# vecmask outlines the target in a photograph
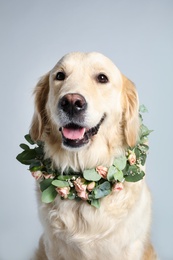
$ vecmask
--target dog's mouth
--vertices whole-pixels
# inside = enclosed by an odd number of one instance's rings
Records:
[[[97,125],[91,128],[86,128],[74,123],[69,123],[69,124],[64,126],[59,129],[62,135],[63,144],[68,147],[75,148],[77,148],[85,145],[88,144],[91,137],[97,134],[101,125],[103,122],[105,118],[105,113]]]

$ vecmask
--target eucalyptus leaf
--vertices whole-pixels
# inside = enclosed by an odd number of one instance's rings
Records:
[[[140,180],[144,177],[145,173],[141,170],[140,169],[138,166],[134,165],[129,165],[131,166],[126,167],[124,177],[126,181],[131,182],[135,182]]]
[[[83,175],[86,180],[91,181],[98,181],[102,178],[101,177],[97,172],[95,169],[87,169],[89,170],[84,170]]]
[[[117,167],[119,170],[123,170],[125,168],[127,159],[125,156],[121,156],[123,157],[116,158],[114,161],[113,165]]]
[[[139,112],[143,113],[148,112],[147,107],[146,109],[145,105],[141,104],[143,105],[140,105],[139,110]]]
[[[148,142],[148,136],[147,135],[145,136],[141,136],[140,141],[140,143],[144,144]]]
[[[111,190],[111,186],[109,182],[107,181],[103,182],[103,183],[99,185],[94,189],[92,194],[93,194],[94,199],[98,199],[106,196],[109,194],[110,194]]]
[[[135,173],[133,176],[132,174],[127,176],[125,176],[125,180],[128,182],[136,182],[142,180],[145,175],[146,174],[142,171],[139,173]]]
[[[118,170],[114,175],[114,179],[117,181],[121,182],[125,179],[124,178],[123,172]]]
[[[60,175],[56,178],[58,178],[58,180],[64,181],[72,179],[74,176],[75,175]]]
[[[67,187],[69,187],[69,183],[67,181],[55,180],[53,182],[52,180],[52,185],[53,185],[60,188]]]
[[[145,154],[141,154],[140,161],[141,161],[141,165],[143,165],[143,167],[146,161],[147,155]]]
[[[148,136],[152,131],[153,133],[153,130],[149,130],[144,124],[141,124],[140,129],[140,135],[141,137]]]
[[[57,195],[57,193],[54,186],[52,185],[50,186],[42,192],[42,202],[46,203],[50,203],[53,202]]]
[[[52,183],[52,179],[46,179],[40,182],[40,189],[42,192],[48,188],[51,184]]]
[[[96,208],[100,208],[100,203],[99,199],[91,199],[91,205],[95,207]]]
[[[126,167],[125,170],[125,175],[127,175],[136,174],[138,169],[139,168],[135,165],[130,165]]]
[[[107,177],[108,181],[112,181],[114,179],[114,175],[117,171],[116,167],[112,165],[112,166],[109,167]]]
[[[137,161],[140,157],[141,151],[138,147],[137,145],[134,150],[136,157]]]
[[[76,196],[74,192],[72,191],[70,191],[68,195],[68,199],[72,200],[75,199]]]
[[[140,151],[145,153],[149,150],[149,146],[145,144],[140,144],[139,147]]]

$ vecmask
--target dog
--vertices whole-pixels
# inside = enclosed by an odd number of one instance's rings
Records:
[[[139,113],[139,104],[137,91],[133,83],[121,73],[111,60],[99,53],[92,52],[88,53],[74,52],[66,55],[56,64],[54,68],[40,79],[34,91],[35,99],[35,110],[31,124],[30,135],[34,141],[40,140],[44,142],[45,156],[51,159],[56,168],[63,172],[70,167],[77,172],[82,172],[86,169],[91,169],[101,165],[105,167],[110,167],[115,159],[125,154],[127,147],[134,147],[138,140],[140,124]],[[158,259],[150,241],[151,209],[151,197],[144,178],[141,180],[133,183],[125,181],[120,189],[100,199],[101,203],[100,208],[96,208],[89,204],[84,197],[80,200],[62,199],[59,194],[52,203],[41,203],[41,193],[39,187],[37,194],[40,220],[44,228],[44,232],[40,240],[38,249],[35,253],[34,260],[41,260],[143,260]]]

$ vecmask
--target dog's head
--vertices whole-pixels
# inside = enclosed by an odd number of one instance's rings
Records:
[[[40,79],[35,89],[35,111],[31,128],[31,135],[34,140],[45,140],[50,138],[64,149],[71,150],[77,150],[94,145],[95,141],[98,137],[100,142],[105,142],[106,145],[110,145],[117,146],[112,142],[117,135],[121,141],[121,145],[125,145],[134,146],[138,137],[139,122],[138,113],[138,98],[136,90],[132,82],[122,75],[116,66],[107,58],[101,54],[97,53],[71,53],[63,57],[55,66],[52,70]]]

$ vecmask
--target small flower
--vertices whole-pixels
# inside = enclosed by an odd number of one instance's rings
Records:
[[[123,186],[122,182],[117,182],[119,183],[115,183],[112,188],[112,191],[116,192],[114,191],[119,191],[123,190],[124,186]]]
[[[73,183],[74,183],[75,189],[77,193],[79,192],[86,191],[87,185],[83,183],[86,181],[82,178],[78,177]]]
[[[44,178],[47,179],[53,179],[54,177],[54,175],[52,174],[43,174]]]
[[[35,172],[31,172],[32,176],[37,180],[39,180],[43,175],[41,171],[33,171]]]
[[[70,189],[70,187],[60,187],[62,188],[57,187],[56,190],[60,196],[66,199],[68,196]]]
[[[106,179],[107,178],[108,170],[106,167],[102,166],[98,166],[97,168],[96,166],[96,171],[100,174],[102,178]]]
[[[88,194],[85,190],[77,193],[78,197],[79,197],[83,200],[88,200]]]
[[[134,152],[131,152],[129,156],[128,155],[128,160],[130,164],[130,165],[134,165],[136,162],[136,156]]]
[[[85,180],[82,178],[78,177],[73,183],[74,183],[75,189],[77,193],[77,196],[81,198],[83,200],[88,200],[88,193],[86,192],[87,186],[85,183]]]
[[[90,193],[95,187],[95,182],[94,181],[90,183],[87,185],[87,189]]]

